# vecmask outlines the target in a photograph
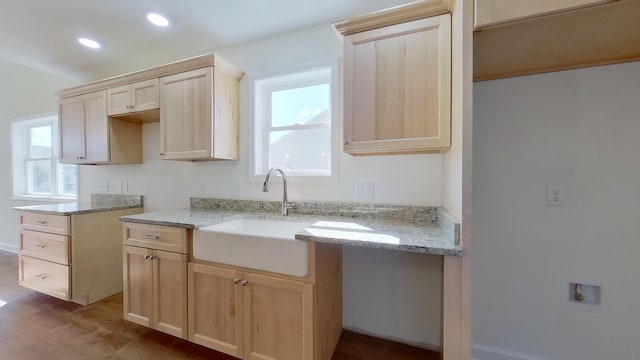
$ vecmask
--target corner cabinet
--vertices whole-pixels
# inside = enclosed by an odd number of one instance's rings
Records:
[[[239,97],[239,80],[243,73],[221,66],[213,66],[168,76],[160,79],[160,152],[165,160],[213,160],[217,159],[238,160],[238,135],[239,119],[238,115]]]
[[[142,163],[141,125],[117,119],[110,119],[107,115],[106,90],[60,99],[59,104],[61,162],[68,164],[125,164]]]
[[[442,152],[449,148],[451,143],[451,22],[449,14],[416,20],[347,35],[344,39],[344,151],[353,155]]]

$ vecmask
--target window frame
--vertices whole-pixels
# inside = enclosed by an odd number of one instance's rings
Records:
[[[252,83],[252,89],[254,112],[252,151],[252,163],[249,171],[251,182],[262,182],[268,170],[269,154],[269,137],[272,131],[300,131],[330,127],[330,133],[329,170],[323,171],[306,170],[294,171],[285,169],[289,181],[296,182],[300,181],[309,182],[337,182],[337,172],[339,136],[338,116],[339,112],[339,68],[337,60],[332,60],[303,65],[287,71],[279,71],[254,77]],[[331,120],[329,124],[296,124],[288,126],[272,126],[271,113],[271,96],[273,92],[324,84],[329,84],[329,108]],[[328,74],[324,75],[313,74],[328,70]]]
[[[19,200],[57,201],[64,200],[76,200],[78,195],[78,176],[76,171],[76,194],[62,193],[62,187],[63,183],[62,179],[63,173],[62,168],[75,165],[64,164],[60,163],[59,148],[59,123],[57,115],[48,115],[30,119],[13,121],[11,128],[12,173],[13,191],[13,198]],[[32,191],[32,186],[29,174],[30,169],[29,164],[35,161],[42,161],[47,159],[50,163],[51,187],[53,192],[47,193]],[[31,129],[44,126],[51,126],[51,141],[52,147],[50,156],[44,157],[31,157]]]

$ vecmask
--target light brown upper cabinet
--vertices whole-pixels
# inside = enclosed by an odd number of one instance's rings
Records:
[[[215,66],[190,71],[160,78],[160,100],[162,105],[160,109],[160,152],[166,160],[212,160],[217,159],[238,160],[238,128],[239,80],[242,73],[219,66]]]
[[[138,140],[141,136],[141,129],[140,125],[108,118],[106,108],[106,90],[95,92],[62,99],[59,102],[60,139],[61,151],[61,162],[69,164],[103,164],[142,163],[142,143]]]
[[[450,148],[451,50],[451,22],[449,14],[445,14],[356,33],[346,36],[344,40],[344,151],[353,155],[440,152]]]
[[[585,7],[607,3],[616,0],[475,0],[475,27],[479,28],[501,24],[549,14],[572,10]]]
[[[61,129],[62,162],[76,164],[113,164],[142,163],[142,124],[161,121],[161,151],[166,160],[195,160],[238,159],[238,126],[239,82],[244,73],[239,69],[216,54],[206,54],[157,67],[100,80],[63,90],[58,92]]]
[[[157,109],[159,108],[159,81],[157,78],[120,86],[107,89],[107,114],[110,116]]]

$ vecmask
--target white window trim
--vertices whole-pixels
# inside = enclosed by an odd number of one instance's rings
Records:
[[[59,161],[59,135],[58,137],[59,125],[58,116],[48,114],[36,118],[15,120],[12,122],[11,137],[12,165],[11,167],[12,175],[13,200],[33,201],[44,202],[65,202],[77,200],[77,193],[75,197],[66,196],[59,193],[59,186],[57,173],[57,169]],[[27,185],[28,169],[26,156],[29,144],[25,141],[28,137],[24,133],[27,129],[47,125],[52,125],[52,157],[47,159],[51,159],[52,167],[56,169],[56,175],[53,180],[53,186],[56,190],[54,194],[28,194],[26,189]],[[21,148],[17,152],[14,142],[18,136],[21,140]],[[16,170],[21,173],[17,182],[16,178]],[[76,184],[78,183],[76,178]]]
[[[338,180],[338,165],[341,146],[341,117],[340,68],[338,60],[334,59],[303,64],[285,69],[257,74],[251,77],[251,102],[253,106],[253,121],[250,152],[251,156],[251,163],[249,169],[249,183],[262,183],[266,174],[256,174],[257,161],[267,161],[264,158],[259,160],[256,157],[256,146],[264,147],[264,128],[263,117],[256,114],[263,108],[257,104],[258,99],[256,96],[256,82],[273,78],[288,76],[293,76],[298,73],[304,73],[316,70],[329,68],[331,72],[331,82],[330,86],[331,98],[331,175],[303,175],[287,172],[287,179],[289,182],[320,183],[336,183]],[[261,155],[266,157],[266,152],[262,150]],[[267,111],[267,109],[262,109],[262,111]],[[260,132],[256,129],[262,129]]]

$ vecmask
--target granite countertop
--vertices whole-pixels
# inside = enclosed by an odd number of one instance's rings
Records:
[[[50,204],[14,207],[15,210],[40,213],[58,215],[74,215],[110,211],[132,208],[139,208],[143,206],[142,200],[142,196],[130,195],[104,194],[92,194],[90,202]]]
[[[232,200],[192,198],[190,208],[122,216],[121,221],[195,229],[223,222],[245,218],[286,221],[307,222],[312,224],[296,233],[295,238],[299,240],[396,250],[438,255],[461,256],[463,251],[459,244],[459,225],[450,215],[438,208],[344,203],[296,203],[296,208],[287,216],[281,216],[279,212],[280,202],[263,202],[243,200]]]

